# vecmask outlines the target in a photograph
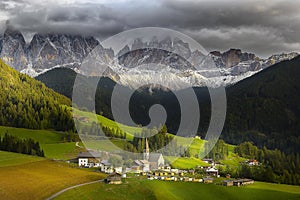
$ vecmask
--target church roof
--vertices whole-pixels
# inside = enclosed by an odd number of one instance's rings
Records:
[[[163,155],[160,153],[150,153],[149,158],[149,162],[158,162],[159,158]]]

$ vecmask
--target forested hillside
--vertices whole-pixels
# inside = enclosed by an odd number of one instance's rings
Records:
[[[67,98],[53,91],[40,82],[16,71],[8,66],[0,60],[0,125],[15,127],[20,127],[34,129],[44,129],[67,130],[74,130],[74,125],[71,114],[67,109],[61,105],[70,105],[71,101]]]
[[[271,149],[279,149],[287,153],[300,152],[300,92],[300,57],[297,57],[292,60],[282,62],[268,68],[230,87],[226,88],[228,105],[226,121],[223,132],[221,136],[226,142],[233,144],[239,144],[245,141],[251,141],[260,148],[266,146]],[[151,93],[148,88],[139,88],[131,98],[130,105],[130,113],[134,121],[138,124],[148,124],[150,120],[148,113],[150,107],[155,104],[160,104],[165,107],[168,115],[167,122],[168,130],[172,133],[176,133],[180,120],[180,106],[173,92],[152,88]],[[49,87],[60,93],[70,97],[76,75],[73,71],[65,69],[54,69],[37,78],[43,82]],[[116,83],[107,78],[102,78],[98,86],[96,97],[96,112],[109,118],[113,119],[111,112],[111,95]],[[194,88],[196,94],[198,98],[200,107],[201,120],[198,132],[201,136],[205,136],[210,119],[210,100],[207,88]],[[90,99],[89,88],[89,84],[97,84],[97,78],[88,78],[80,75],[82,83],[86,85],[85,95],[81,95],[87,100]],[[182,89],[178,93],[185,92]],[[87,108],[92,110],[95,108]]]
[[[297,57],[292,60],[279,63],[227,89],[228,111],[223,136],[226,140],[237,144],[243,141],[254,141],[256,145],[262,147],[265,145],[273,149],[278,148],[289,153],[296,152],[300,152],[300,77],[300,57]]]

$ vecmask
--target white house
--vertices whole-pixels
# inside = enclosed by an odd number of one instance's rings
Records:
[[[78,158],[78,165],[81,167],[89,167],[89,165],[88,158]]]
[[[121,174],[123,170],[122,171],[122,167],[115,167],[114,170],[116,173],[120,173]]]
[[[218,170],[212,167],[210,169],[209,167],[206,171],[207,174],[213,176],[218,176]]]
[[[101,172],[107,173],[109,174],[114,172],[114,169],[112,165],[106,160],[102,160],[100,166],[101,166],[100,168]]]
[[[249,160],[245,162],[250,166],[258,166],[259,164],[260,163],[256,160]]]
[[[89,152],[79,152],[78,157],[78,165],[81,167],[95,167],[100,166],[100,164],[101,156],[102,156],[100,152],[91,151]]]

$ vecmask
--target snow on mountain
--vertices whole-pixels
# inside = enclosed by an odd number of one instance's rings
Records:
[[[289,60],[300,54],[296,53],[284,53],[271,56],[265,60],[252,53],[243,52],[238,49],[231,49],[225,52],[213,51],[208,56],[196,50],[192,51],[187,43],[177,38],[167,37],[159,41],[155,36],[151,41],[146,42],[139,38],[135,39],[131,46],[126,45],[118,52],[102,47],[95,38],[72,35],[60,34],[35,34],[30,43],[26,45],[23,35],[18,31],[10,27],[8,27],[3,36],[0,36],[0,56],[5,62],[21,72],[34,77],[46,72],[54,68],[63,67],[71,68],[77,72],[89,76],[105,75],[110,77],[122,84],[134,88],[142,84],[146,85],[153,84],[157,86],[162,85],[171,89],[181,89],[185,87],[196,86],[207,86],[214,87],[225,86],[233,84],[258,72],[269,66],[284,60]],[[98,63],[90,63],[85,59],[92,51],[97,54]],[[104,72],[99,73],[99,66],[111,66]],[[89,66],[83,69],[82,65]]]

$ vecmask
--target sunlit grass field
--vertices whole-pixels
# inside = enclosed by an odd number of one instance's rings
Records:
[[[204,162],[200,159],[191,157],[187,158],[183,157],[179,157],[179,158],[169,156],[165,156],[165,159],[170,163],[173,168],[184,169],[192,169],[198,166],[208,166],[210,165]]]
[[[11,135],[14,135],[20,138],[31,138],[35,140],[35,141],[39,141],[42,144],[49,144],[58,143],[61,141],[64,134],[59,132],[46,130],[35,130],[19,128],[8,127],[0,126],[0,136],[3,136],[6,132]]]
[[[279,185],[266,183],[256,183],[251,186],[239,187],[227,187],[211,184],[193,183],[158,181],[127,179],[127,183],[120,185],[107,185],[103,183],[99,183],[81,187],[68,191],[57,197],[56,200],[75,199],[95,199],[108,200],[131,199],[133,200],[138,199],[150,199],[148,200],[157,199],[187,199],[191,200],[206,199],[243,200],[251,200],[255,199],[260,200],[270,199],[275,200],[282,200],[284,199],[295,200],[300,198],[300,186]]]
[[[8,152],[4,151],[0,151],[0,167],[4,167],[20,165],[28,163],[31,163],[40,161],[45,160],[45,159],[41,157],[33,156],[22,154]]]
[[[62,162],[53,161],[42,158],[19,154],[0,151],[0,199],[5,199],[9,200],[14,199],[30,200],[39,199],[44,199],[61,190],[67,187],[86,182],[102,179],[105,176],[102,174],[83,169],[79,169],[72,165]]]
[[[75,142],[63,142],[63,138],[65,134],[66,133],[53,131],[45,130],[35,130],[19,128],[6,127],[0,126],[0,135],[3,136],[6,132],[10,134],[24,139],[27,138],[31,138],[39,142],[41,147],[44,151],[45,155],[45,157],[49,158],[66,160],[69,159],[76,158],[79,151],[83,150],[75,146]]]

